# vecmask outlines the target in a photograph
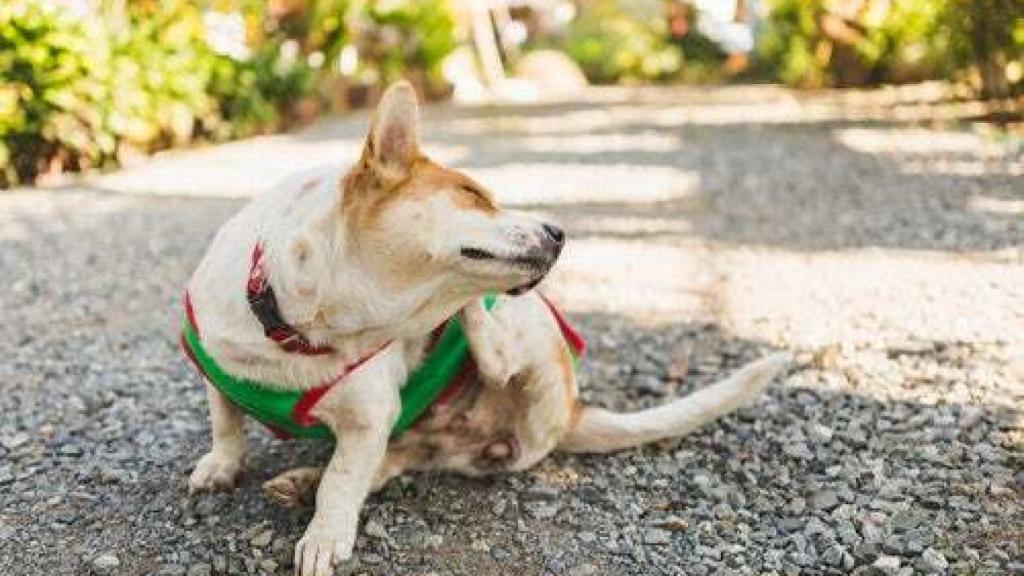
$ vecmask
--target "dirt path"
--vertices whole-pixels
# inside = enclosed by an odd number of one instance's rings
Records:
[[[926,128],[901,123],[899,95],[798,97],[775,88],[594,92],[583,102],[515,109],[429,109],[424,124],[427,151],[480,179],[511,205],[552,215],[566,224],[571,243],[547,286],[579,323],[593,346],[582,372],[585,399],[614,407],[642,407],[682,394],[774,348],[795,350],[798,365],[760,402],[681,441],[606,457],[556,456],[528,474],[472,481],[444,475],[403,476],[370,501],[352,572],[378,574],[667,574],[1024,573],[1024,420],[1024,158],[1014,144],[992,140],[963,124]],[[327,446],[278,443],[254,429],[250,468],[235,494],[186,498],[183,478],[208,441],[201,388],[177,352],[174,333],[180,289],[216,227],[249,196],[287,172],[311,164],[352,159],[365,123],[358,116],[320,124],[304,132],[173,154],[72,190],[0,193],[0,389],[0,571],[6,574],[283,574],[310,510],[278,511],[258,494],[259,483],[291,464],[323,459]]]

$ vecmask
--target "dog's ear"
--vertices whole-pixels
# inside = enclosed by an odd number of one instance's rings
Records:
[[[390,177],[405,178],[416,159],[420,157],[419,144],[419,110],[414,89],[408,82],[402,81],[390,86],[385,92],[376,110],[370,129],[363,154],[364,162],[386,179]]]

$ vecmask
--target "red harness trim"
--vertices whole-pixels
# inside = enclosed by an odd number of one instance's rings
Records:
[[[304,392],[296,403],[292,413],[294,421],[305,428],[316,425],[320,421],[310,413],[322,397],[342,379],[360,367],[389,345],[390,341],[373,352],[364,356],[356,361],[345,366],[342,371],[318,386]]]
[[[567,320],[558,308],[544,295],[539,292],[537,293],[548,307],[555,319],[565,339],[573,349],[577,356],[582,356],[586,348],[586,341]]]
[[[253,248],[249,273],[246,285],[246,297],[254,314],[263,326],[265,335],[287,352],[310,356],[329,355],[335,351],[330,345],[314,345],[300,332],[284,320],[280,312],[273,289],[270,285],[263,266],[264,254],[262,243],[257,242]]]

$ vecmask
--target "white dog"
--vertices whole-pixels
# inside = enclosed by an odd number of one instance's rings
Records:
[[[295,549],[295,572],[304,576],[328,574],[353,551],[360,509],[369,492],[405,470],[446,469],[472,475],[530,467],[556,448],[572,451],[610,451],[683,434],[728,412],[754,396],[787,364],[781,354],[755,362],[723,381],[661,407],[632,414],[618,414],[579,404],[574,371],[583,343],[555,309],[531,288],[546,275],[561,251],[565,235],[555,226],[499,208],[482,185],[423,156],[418,145],[418,108],[412,88],[403,82],[389,88],[379,105],[360,160],[348,170],[325,169],[298,175],[252,202],[222,227],[187,287],[183,346],[206,377],[212,425],[212,449],[197,462],[189,481],[191,491],[232,487],[244,456],[243,413],[248,413],[280,433],[336,438],[335,452],[326,467],[288,471],[264,485],[269,496],[289,505],[315,490],[315,515]]]

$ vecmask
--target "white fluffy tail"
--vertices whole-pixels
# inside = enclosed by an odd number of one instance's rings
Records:
[[[787,353],[777,353],[746,365],[726,379],[664,405],[634,413],[616,413],[594,407],[584,407],[575,426],[560,443],[557,448],[572,452],[607,452],[628,448],[663,439],[679,437],[734,410],[747,401],[757,396],[766,385],[790,363]]]

